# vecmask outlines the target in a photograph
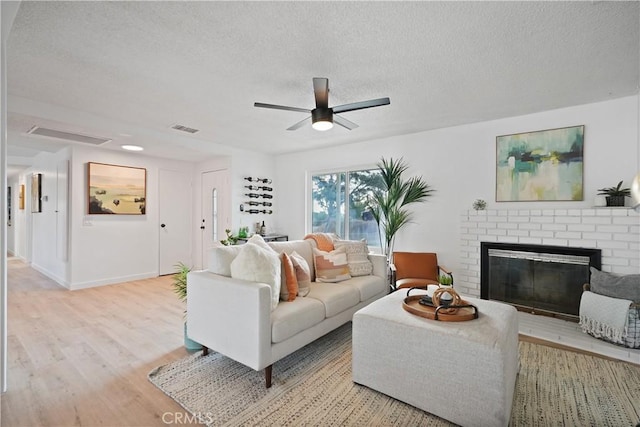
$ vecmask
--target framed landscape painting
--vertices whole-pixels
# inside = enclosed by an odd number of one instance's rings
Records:
[[[500,136],[496,137],[496,202],[517,201],[583,201],[583,160],[584,126],[577,126]]]
[[[88,166],[88,214],[109,214],[142,215],[146,214],[146,169],[90,162]]]

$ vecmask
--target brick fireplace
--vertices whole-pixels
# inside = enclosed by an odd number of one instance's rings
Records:
[[[599,249],[601,253],[601,270],[617,274],[640,274],[640,214],[629,208],[592,208],[590,209],[491,209],[483,211],[468,210],[462,211],[460,223],[460,271],[454,272],[456,279],[456,286],[463,294],[481,297],[481,242],[492,242]]]

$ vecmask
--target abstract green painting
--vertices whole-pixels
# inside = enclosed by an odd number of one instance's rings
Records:
[[[498,136],[496,140],[497,165],[496,176],[496,202],[514,201],[583,201],[583,159],[584,125],[570,127]]]

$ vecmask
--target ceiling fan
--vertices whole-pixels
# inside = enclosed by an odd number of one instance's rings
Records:
[[[329,90],[327,78],[313,78],[313,84],[316,104],[316,108],[310,109],[254,102],[255,107],[301,112],[309,113],[312,115],[304,119],[288,128],[287,130],[295,130],[306,124],[309,119],[311,119],[313,128],[322,131],[331,129],[335,123],[349,130],[356,129],[358,125],[336,114],[341,113],[391,104],[388,97],[346,104],[329,108],[328,105],[328,98]]]

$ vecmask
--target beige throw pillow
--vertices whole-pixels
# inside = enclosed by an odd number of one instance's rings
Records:
[[[315,248],[313,248],[316,280],[320,282],[339,282],[351,278],[349,271],[347,260],[347,256],[344,248],[337,249],[330,252],[321,251]]]
[[[356,241],[340,240],[334,242],[335,249],[344,248],[347,256],[347,261],[349,269],[350,275],[354,277],[361,276],[371,275],[374,267],[368,257],[369,250],[366,241]]]

